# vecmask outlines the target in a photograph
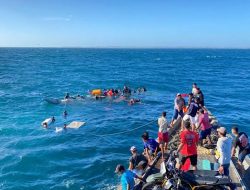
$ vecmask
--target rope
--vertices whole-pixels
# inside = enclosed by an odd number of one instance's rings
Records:
[[[99,135],[93,134],[93,136],[102,137],[110,136],[122,134],[137,130],[138,129],[142,128],[151,124],[154,122],[158,121],[156,120],[154,120],[146,124],[132,129],[120,132],[115,133],[111,133],[102,135]]]

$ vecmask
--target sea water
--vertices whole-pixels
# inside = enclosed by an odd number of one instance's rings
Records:
[[[0,185],[0,189],[85,189],[115,189],[120,180],[114,173],[115,166],[119,163],[128,167],[129,147],[135,144],[141,152],[143,147],[140,136],[146,129],[152,137],[157,137],[157,127],[156,122],[144,127],[139,127],[157,119],[162,111],[167,111],[167,119],[171,120],[173,109],[173,100],[177,92],[189,94],[193,82],[196,82],[204,94],[206,106],[218,119],[221,124],[229,129],[233,124],[250,135],[249,103],[250,97],[250,50],[182,49],[91,49],[41,48],[0,48],[0,55]],[[130,106],[125,102],[100,101],[88,100],[68,105],[52,105],[44,101],[45,97],[63,98],[65,93],[86,95],[89,90],[99,88],[122,88],[125,84],[134,89],[144,85],[147,89],[147,93],[133,96],[142,99],[142,104]],[[60,127],[73,121],[85,121],[86,125],[78,129],[70,129],[59,133],[55,133],[55,127]],[[41,121],[54,115],[57,121],[47,129],[41,128]],[[66,120],[62,114],[65,109],[69,114]]]

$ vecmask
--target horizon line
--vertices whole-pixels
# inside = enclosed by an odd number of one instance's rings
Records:
[[[246,50],[250,49],[250,47],[165,47],[149,46],[145,47],[133,46],[0,46],[0,48],[37,48],[37,49],[39,48],[44,49],[42,48],[60,49],[66,48],[69,49],[239,49]]]

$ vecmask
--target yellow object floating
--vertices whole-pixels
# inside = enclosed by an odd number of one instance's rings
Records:
[[[103,94],[102,93],[101,89],[96,89],[92,90],[91,94],[95,96],[99,95]]]

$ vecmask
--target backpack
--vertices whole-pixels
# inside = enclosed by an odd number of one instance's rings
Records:
[[[239,138],[240,143],[243,148],[244,148],[248,145],[249,141],[247,136],[244,134],[242,134]]]

